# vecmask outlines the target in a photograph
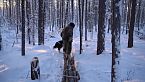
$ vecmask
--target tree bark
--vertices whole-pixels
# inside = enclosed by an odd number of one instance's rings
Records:
[[[22,56],[25,56],[25,0],[22,0],[21,2],[22,14]]]
[[[11,6],[12,2],[11,4],[12,0],[9,0],[9,8],[8,6],[9,10],[9,21],[11,26],[12,22],[11,20],[12,18],[12,4]]]
[[[87,19],[88,21],[88,12],[87,14],[88,8],[87,4],[88,0],[86,0],[85,7],[85,41],[87,41],[87,37],[88,31],[87,33],[88,29],[87,31],[88,27],[86,26],[88,26],[87,22],[88,24]]]
[[[126,34],[128,34],[129,24],[131,12],[131,5],[130,1],[132,0],[128,0],[128,4],[127,2],[128,6],[127,15],[127,21],[126,30]]]
[[[26,11],[27,23],[27,36],[29,44],[31,44],[31,37],[30,32],[31,34],[30,22],[31,18],[30,20],[31,12],[31,6],[30,1],[26,0]]]
[[[82,37],[83,25],[83,10],[84,4],[84,0],[78,0],[79,10],[79,24],[80,36],[80,55],[82,52]],[[81,3],[82,3],[82,4],[81,5]],[[81,8],[82,8],[82,9],[81,10]]]
[[[106,0],[99,0],[99,13],[98,11],[99,15],[98,26],[98,34],[97,47],[97,55],[101,54],[105,48],[105,10],[106,12],[105,8],[106,10],[105,5]]]
[[[1,29],[2,25],[1,27],[2,21],[1,19],[0,22],[0,52],[2,49],[2,40]]]
[[[18,35],[20,27],[21,23],[20,25],[20,18],[21,20],[20,16],[21,18],[20,13],[20,0],[17,0],[16,5],[17,8],[16,9],[17,15],[16,13],[17,17],[16,20],[17,18],[17,32],[16,32]]]
[[[2,49],[2,40],[1,29],[0,32],[0,52]]]
[[[136,6],[136,0],[130,0],[131,6],[131,14],[129,22],[129,29],[128,42],[128,48],[132,48],[133,46],[133,38],[134,26],[135,20]]]
[[[44,45],[44,1],[43,0],[39,0],[39,9],[38,22],[38,45]]]
[[[140,18],[141,12],[141,6],[142,0],[139,0],[138,5],[138,11],[136,17],[137,28],[139,29],[137,29],[139,32],[140,28],[140,20],[141,16]]]
[[[112,41],[111,39],[112,45],[112,62],[111,77],[111,82],[120,82],[119,79],[119,72],[118,74],[119,70],[119,65],[120,51],[120,31],[121,27],[120,18],[120,13],[119,6],[121,5],[117,5],[115,4],[119,4],[120,0],[112,0],[112,26],[111,24],[112,30],[111,32],[112,36]]]
[[[71,21],[74,22],[74,0],[71,0],[71,11],[72,9],[71,14],[72,12],[72,17]]]

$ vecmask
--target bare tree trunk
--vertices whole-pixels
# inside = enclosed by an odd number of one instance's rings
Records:
[[[38,22],[38,45],[44,45],[44,1],[43,0],[39,0],[39,9]]]
[[[141,6],[142,0],[139,0],[138,6],[138,10],[136,18],[137,26],[138,30],[137,28],[138,32],[140,29],[140,20],[141,16],[140,18],[141,12]]]
[[[71,7],[72,13],[72,17],[71,21],[74,22],[74,0],[71,0]]]
[[[141,17],[141,27],[143,28],[145,24],[145,1],[142,3],[144,4],[142,8]]]
[[[8,13],[8,2],[9,1],[5,0],[6,7],[5,11],[7,12],[5,13],[6,15],[5,14],[6,18],[7,20],[9,16]]]
[[[0,30],[0,52],[2,49],[2,40],[1,29]]]
[[[16,3],[16,0],[12,0],[12,24],[15,26],[16,26],[16,20],[17,22],[16,17],[17,19],[16,12],[16,7],[17,6],[13,5],[15,1]]]
[[[21,0],[21,4],[22,12],[22,56],[25,56],[25,0]]]
[[[3,1],[3,16],[5,16],[5,4],[4,0]]]
[[[64,25],[67,25],[68,14],[69,12],[68,13],[69,7],[69,0],[67,0],[66,6],[65,10],[66,8],[65,12],[64,23]]]
[[[79,10],[79,24],[80,36],[80,55],[82,52],[82,39],[83,27],[83,14],[84,10],[83,12],[84,7],[83,9],[84,5],[84,0],[78,0]],[[82,9],[81,10],[81,8],[82,8]]]
[[[132,48],[133,46],[133,37],[134,27],[135,19],[136,5],[136,0],[130,0],[131,6],[131,14],[129,24],[129,30],[128,43],[128,48]]]
[[[61,28],[59,27],[60,25],[60,20],[59,22],[60,18],[60,13],[59,15],[60,11],[60,1],[57,1],[57,11],[56,9],[57,17],[56,15],[57,19],[57,27]]]
[[[99,0],[99,13],[98,11],[99,15],[98,26],[98,34],[97,47],[97,55],[101,54],[105,48],[105,10],[106,12],[105,4],[106,0]]]
[[[36,0],[32,0],[32,22],[33,20],[32,24],[33,22],[32,29],[32,41],[34,46],[35,44],[35,35],[36,23],[35,17],[36,13],[34,12],[36,12],[35,7],[36,4],[33,2],[38,2]]]
[[[126,24],[127,20],[126,22],[127,16],[127,2],[128,1],[124,0],[121,2],[123,3],[122,16],[123,27],[122,30],[122,35],[124,33],[127,23]]]
[[[127,16],[127,20],[126,31],[126,35],[128,33],[129,25],[130,18],[131,12],[131,5],[130,1],[132,0],[128,0],[128,7]]]
[[[0,32],[0,52],[2,49],[2,40],[1,29]]]
[[[60,11],[60,18],[61,28],[65,27],[64,26],[64,19],[63,21],[64,15],[64,4],[65,6],[64,2],[65,4],[64,0],[61,0],[61,4],[60,9],[61,13]]]
[[[118,74],[119,70],[119,63],[120,59],[119,61],[120,55],[120,31],[121,27],[120,18],[120,13],[119,6],[120,6],[122,5],[117,5],[115,4],[119,4],[120,0],[112,0],[112,27],[111,25],[112,29],[111,33],[112,35],[112,40],[111,38],[112,46],[112,62],[111,77],[111,82],[120,82],[119,79],[119,72]]]
[[[87,33],[88,29],[88,24],[87,19],[88,21],[88,15],[87,10],[88,12],[88,8],[87,4],[88,0],[86,0],[85,7],[85,41],[87,41],[87,35],[88,31]]]
[[[11,3],[12,5],[11,1],[13,0],[9,0],[9,21],[11,26],[12,23],[11,18],[12,20],[11,16],[12,18],[12,14],[11,9],[12,11],[11,6],[12,6]]]
[[[55,17],[55,9],[54,2],[55,1],[51,0],[50,7],[50,22],[51,20],[50,25],[51,23],[50,28],[53,33],[54,29]]]
[[[95,12],[94,20],[95,30],[97,33],[97,26],[98,22],[97,24],[98,16],[98,10],[97,3],[99,2],[94,0],[94,14]]]
[[[31,8],[30,1],[26,0],[26,11],[27,23],[27,36],[29,44],[31,44],[31,37],[30,32],[31,34],[30,22],[31,10]]]
[[[82,26],[82,36],[83,38],[83,33],[84,21],[84,0],[82,0],[81,3],[82,4],[81,9],[82,7],[81,13],[82,11],[81,18],[81,22],[80,22]]]
[[[20,16],[21,18],[20,13],[20,0],[17,0],[16,4],[17,10],[16,8],[17,14],[17,32],[16,33],[18,34],[20,26]]]
[[[61,0],[60,3],[60,16],[59,14],[60,18],[59,16],[60,20],[59,18],[60,28],[63,28],[62,23],[62,14],[63,16],[62,9],[62,3],[63,5],[62,1],[64,0]]]
[[[81,0],[78,0],[79,13],[79,25],[80,37],[80,55],[82,52],[82,34],[81,21]]]

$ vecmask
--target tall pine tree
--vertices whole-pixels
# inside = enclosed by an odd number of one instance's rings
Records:
[[[22,56],[25,56],[25,0],[22,0],[21,2],[22,14]]]
[[[44,0],[39,0],[39,9],[38,22],[38,45],[43,45],[44,43]]]
[[[99,15],[98,26],[98,34],[97,47],[97,55],[101,54],[105,48],[105,10],[106,12],[105,8],[106,10],[105,5],[106,0],[99,0],[99,13],[98,11]]]
[[[128,48],[132,48],[133,46],[133,37],[134,27],[135,19],[136,5],[136,0],[130,0],[131,7],[130,5],[131,9],[131,15],[129,19],[129,24],[128,28],[129,26],[129,30],[128,43]]]
[[[111,39],[112,43],[112,63],[111,78],[111,82],[120,82],[118,76],[119,78],[118,74],[119,76],[118,71],[119,73],[119,65],[120,51],[120,31],[121,27],[120,18],[120,12],[119,8],[120,10],[119,6],[121,6],[116,4],[119,4],[120,0],[112,0],[112,26],[111,24],[112,30],[112,41]]]

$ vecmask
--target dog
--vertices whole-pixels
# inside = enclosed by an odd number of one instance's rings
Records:
[[[63,46],[63,41],[61,40],[57,42],[56,42],[54,46],[53,45],[53,49],[57,48],[60,53],[60,50]]]

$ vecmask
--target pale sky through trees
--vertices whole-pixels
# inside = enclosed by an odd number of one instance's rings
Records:
[[[3,5],[3,0],[0,0],[0,6],[2,9]],[[12,3],[15,7],[16,3],[14,0]],[[7,4],[9,7],[9,2],[7,0]],[[6,1],[5,0],[5,2],[6,2]]]
[[[2,0],[0,0],[0,7],[3,7]]]

